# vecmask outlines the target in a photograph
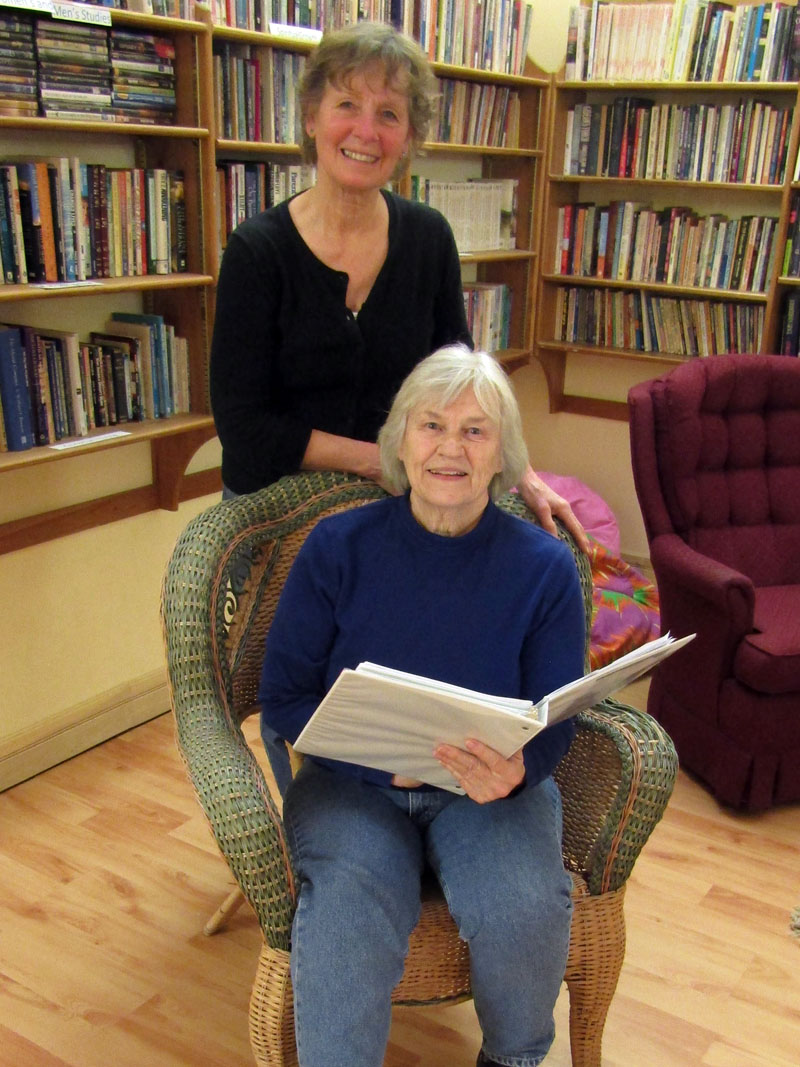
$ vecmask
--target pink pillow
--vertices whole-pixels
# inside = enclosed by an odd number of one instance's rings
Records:
[[[540,477],[548,486],[567,500],[587,533],[605,547],[614,556],[620,556],[620,533],[615,515],[603,498],[575,477],[537,471]]]

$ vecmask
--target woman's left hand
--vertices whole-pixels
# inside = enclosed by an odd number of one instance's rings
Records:
[[[589,552],[589,542],[585,530],[575,515],[568,501],[553,490],[539,477],[529,465],[517,487],[519,492],[526,504],[536,516],[542,527],[552,534],[557,535],[554,517],[560,519],[572,535],[581,551],[585,553]]]
[[[465,749],[445,744],[438,745],[433,754],[451,774],[471,799],[478,803],[486,803],[505,797],[524,781],[525,769],[521,750],[507,759],[501,756],[497,751],[477,740],[469,739],[465,742]]]

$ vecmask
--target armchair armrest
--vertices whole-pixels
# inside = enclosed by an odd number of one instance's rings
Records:
[[[261,770],[239,727],[231,727],[225,722],[224,713],[211,694],[188,702],[179,687],[174,687],[173,697],[178,747],[199,801],[222,854],[249,904],[255,912],[267,943],[273,948],[288,951],[295,904],[295,881],[281,819]]]
[[[731,675],[736,651],[742,639],[753,630],[755,599],[754,585],[747,576],[698,552],[674,534],[664,534],[654,539],[651,545],[651,561],[658,584],[662,624],[677,636],[696,631],[697,637],[673,661],[667,660],[657,668],[659,678],[679,700],[686,701],[688,706],[702,709],[702,714],[712,721],[716,720],[719,680]]]
[[[566,866],[586,878],[590,894],[597,895],[618,889],[625,883],[642,848],[662,816],[674,786],[678,763],[672,741],[656,720],[645,713],[610,698],[577,716],[577,733],[570,749],[556,769],[555,777],[561,791],[563,808],[563,849]]]
[[[238,884],[257,915],[268,944],[288,951],[295,896],[294,877],[279,815],[260,768],[242,733],[240,721],[223,702],[218,674],[220,666],[212,647],[212,614],[215,610],[214,591],[220,545],[229,539],[227,510],[217,507],[198,516],[183,530],[167,567],[162,586],[161,615],[170,691],[178,748],[211,830]]]
[[[674,586],[690,591],[694,597],[705,600],[711,609],[722,612],[739,632],[749,632],[752,626],[755,596],[753,583],[746,575],[699,552],[688,545],[677,534],[662,534],[653,539],[650,547],[651,561],[660,585]]]

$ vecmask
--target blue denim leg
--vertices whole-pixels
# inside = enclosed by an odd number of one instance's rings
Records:
[[[263,744],[281,797],[285,796],[288,786],[292,779],[291,763],[285,741],[265,723],[262,715],[260,723],[260,732]]]
[[[291,971],[294,991],[296,1034],[300,1067],[381,1067],[390,1026],[392,990],[402,976],[409,935],[419,916],[423,852],[420,834],[406,813],[382,790],[306,762],[286,792],[283,811],[289,844],[300,881],[299,899],[292,930]]]
[[[554,1037],[553,1011],[565,970],[571,918],[571,880],[564,870],[561,849],[561,807],[559,791],[551,778],[536,786],[523,789],[513,797],[481,806],[461,796],[433,819],[427,833],[428,859],[438,877],[462,936],[470,945],[474,1002],[484,1038],[483,1051],[489,1059],[509,1067],[535,1067],[546,1056]]]

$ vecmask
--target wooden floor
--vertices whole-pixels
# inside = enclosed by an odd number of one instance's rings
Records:
[[[229,881],[176,756],[170,718],[165,715],[0,795],[0,1064],[4,1067],[242,1067],[252,1064],[247,1037],[247,1007],[260,933],[252,915],[243,909],[224,932],[206,939],[201,926],[225,894]],[[722,810],[699,786],[681,774],[671,805],[634,871],[627,894],[628,950],[620,985],[608,1019],[603,1067],[797,1067],[800,1062],[800,941],[789,935],[789,912],[800,903],[800,810],[792,807],[757,817],[736,816]],[[471,1004],[448,1008],[396,1010],[386,1067],[473,1067],[480,1038]],[[546,1067],[569,1067],[566,993],[557,1005],[558,1035]]]

